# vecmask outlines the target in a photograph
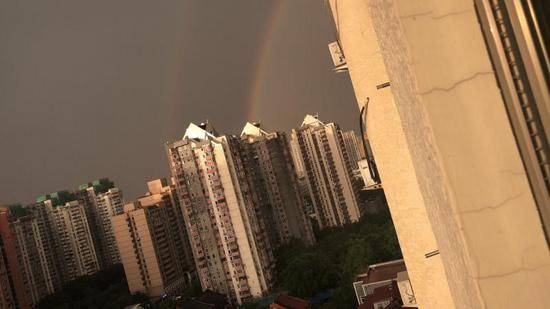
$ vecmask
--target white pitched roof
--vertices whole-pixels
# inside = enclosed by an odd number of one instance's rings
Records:
[[[210,132],[198,126],[193,123],[190,123],[190,124],[186,130],[185,134],[183,138],[198,139],[202,139],[202,140],[210,138],[215,138],[215,136]]]
[[[318,119],[318,115],[312,116],[314,115],[307,114],[304,119],[301,126],[310,125],[323,125],[325,124]]]
[[[265,131],[260,128],[260,124],[258,123],[254,124],[254,123],[247,122],[242,131],[241,136],[245,135],[256,136],[260,136],[268,134],[269,133]]]

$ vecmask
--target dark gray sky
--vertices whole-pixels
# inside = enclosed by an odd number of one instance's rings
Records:
[[[56,1],[0,0],[0,203],[29,202],[39,195],[63,189],[75,189],[79,184],[103,177],[110,177],[124,191],[127,201],[145,192],[145,182],[169,174],[163,142],[181,137],[189,122],[208,118],[221,133],[239,133],[246,120],[261,120],[266,128],[287,131],[299,125],[305,113],[319,113],[322,120],[338,122],[343,128],[356,128],[357,106],[347,74],[334,74],[327,46],[335,38],[323,1],[206,1],[97,0],[93,1],[60,0]]]

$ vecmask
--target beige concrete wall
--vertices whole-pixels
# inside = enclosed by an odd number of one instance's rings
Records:
[[[372,26],[367,1],[332,1],[335,22],[340,30],[340,39],[349,67],[349,72],[360,109],[369,97],[367,127],[371,145],[383,183],[386,195],[401,247],[418,302],[422,307],[433,308],[449,308],[454,306],[440,256],[436,256],[427,260],[423,254],[437,249],[437,243],[426,214],[425,203],[420,191],[415,170],[407,144],[400,117],[390,87],[380,91],[375,86],[389,81],[377,41],[376,34]]]
[[[112,217],[111,220],[115,237],[120,254],[121,259],[125,272],[126,279],[131,293],[141,292],[145,291],[145,286],[140,277],[140,270],[138,258],[134,252],[133,244],[130,231],[128,227],[127,214],[123,214]]]
[[[228,270],[231,275],[228,278],[223,266],[220,260],[220,263],[213,263],[208,266],[209,272],[200,278],[203,280],[209,277],[208,280],[214,281],[225,289],[231,289],[235,294],[239,302],[240,300],[238,282],[237,277],[231,274],[237,273],[233,263],[227,261],[226,265]],[[230,219],[224,223],[222,219],[223,213],[222,215],[219,207],[212,207],[212,209],[214,216],[213,220],[218,228],[219,235],[215,243],[211,243],[207,241],[203,241],[203,243],[207,243],[213,246],[218,246],[221,244],[223,250],[215,249],[208,249],[214,252],[218,252],[219,255],[226,258],[231,255],[231,247],[226,239],[233,239],[233,235],[228,230],[233,232]],[[207,172],[210,167],[208,165],[210,161],[206,159],[205,153],[210,155],[210,152],[205,152],[204,147],[195,149],[196,161],[200,172],[203,173],[203,177],[208,178]],[[212,205],[216,205],[217,201],[218,195],[215,191],[213,186],[210,184],[205,187],[208,191],[208,196]],[[214,152],[217,150],[222,150],[222,146],[214,142],[210,142]],[[219,279],[215,278],[215,273],[222,274]],[[204,287],[209,285],[203,285]]]
[[[151,233],[150,234],[149,226],[144,209],[138,209],[131,213],[135,221],[136,233],[139,237],[139,240],[143,261],[147,266],[149,280],[146,285],[147,287],[147,295],[151,297],[160,296],[160,294],[164,289],[164,284],[159,266]]]
[[[125,213],[111,218],[115,237],[125,272],[130,292],[133,293],[141,292],[150,297],[159,297],[164,290],[164,287],[153,243],[149,229],[145,213],[143,209],[137,209],[133,210],[125,206]],[[148,272],[148,277],[143,280],[141,275],[143,273],[139,263],[146,265]],[[132,235],[139,237],[138,250],[135,250]],[[128,221],[133,218],[135,227],[128,227]]]
[[[414,289],[422,308],[539,308],[550,308],[550,297],[546,292],[550,283],[550,257],[537,212],[488,56],[472,1],[460,0],[429,1],[383,0],[330,1],[360,107],[369,96],[368,132]],[[438,248],[441,254],[427,260],[422,255]],[[377,90],[375,85],[391,81],[391,87]]]

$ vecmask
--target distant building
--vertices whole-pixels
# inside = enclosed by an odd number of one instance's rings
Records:
[[[99,271],[102,259],[106,258],[108,262],[104,267],[118,262],[118,252],[111,227],[110,216],[121,211],[122,195],[106,178],[83,187],[75,193],[67,191],[61,191],[39,197],[35,203],[26,206],[14,205],[7,207],[0,207],[0,237],[4,259],[4,263],[7,268],[11,290],[11,298],[17,308],[31,308],[37,305],[41,299],[48,295],[61,290],[64,284],[81,276],[94,274]],[[101,244],[105,244],[108,249],[99,254],[95,249]],[[96,242],[101,235],[102,242]]]
[[[315,240],[310,220],[307,216],[292,158],[286,133],[267,132],[261,128],[259,123],[247,123],[241,134],[241,140],[244,142],[240,153],[246,173],[249,178],[258,197],[260,207],[272,246],[276,247],[287,242],[292,238],[300,239],[306,244],[313,244]]]
[[[177,294],[182,292],[190,280],[189,275],[190,268],[188,247],[185,242],[181,227],[183,223],[178,221],[179,204],[174,201],[172,188],[166,185],[165,180],[157,180],[148,183],[149,192],[135,202],[124,205],[123,213],[111,218],[115,237],[125,272],[129,288],[131,293],[143,292],[150,297],[159,297],[165,294]]]
[[[265,296],[271,290],[273,283],[273,254],[258,201],[246,172],[244,158],[239,154],[242,143],[238,136],[219,136],[210,124],[206,123],[199,126],[191,123],[182,139],[166,145],[168,159],[184,214],[197,272],[203,289],[209,289],[226,295],[231,302],[241,304],[253,298]]]
[[[25,289],[31,302],[31,307],[37,304],[43,297],[56,292],[56,271],[49,262],[48,257],[49,250],[55,250],[42,241],[43,239],[40,233],[40,228],[41,220],[36,218],[32,214],[18,217],[11,222],[11,226],[16,239],[20,258],[20,269],[25,279]]]
[[[92,274],[100,270],[99,264],[92,238],[92,232],[84,204],[78,200],[74,193],[67,191],[58,191],[38,198],[35,204],[27,206],[33,216],[40,220],[40,237],[44,239],[48,247],[53,247],[53,250],[48,250],[49,264],[53,259],[55,262],[55,273],[60,279],[56,280],[56,286],[60,287],[62,283],[76,279],[80,276]]]
[[[180,260],[178,264],[182,271],[186,274],[194,269],[194,264],[192,252],[187,233],[183,213],[176,189],[174,184],[169,182],[164,178],[147,182],[148,192],[137,200],[143,205],[154,203],[162,203],[166,208],[166,212],[168,219],[167,223],[170,228],[171,238],[176,254]]]
[[[306,188],[320,228],[343,225],[349,223],[358,221],[362,212],[361,205],[358,199],[360,185],[353,178],[353,170],[354,166],[346,148],[342,131],[339,126],[333,123],[324,124],[315,116],[307,115],[300,128],[292,130],[290,141],[293,157],[297,173]]]
[[[99,271],[99,264],[92,239],[92,236],[84,207],[79,201],[75,200],[59,205],[52,204],[50,200],[46,200],[45,204],[51,214],[54,223],[56,236],[60,253],[60,269],[62,269],[63,279],[64,282],[73,280],[81,276],[94,274]]]
[[[352,284],[359,304],[359,308],[370,309],[397,308],[417,308],[416,300],[408,278],[405,264],[403,260],[395,260],[395,261],[380,263],[369,266],[367,273],[358,276],[357,281]]]
[[[11,298],[16,308],[33,308],[44,297],[60,290],[63,284],[84,275],[89,275],[98,271],[99,267],[85,213],[83,206],[69,192],[63,191],[44,196],[39,198],[37,203],[25,207],[19,206],[4,207],[0,208],[0,236],[2,248],[3,262],[8,274],[11,291]]]
[[[30,308],[31,304],[30,305],[24,284],[24,280],[22,272],[20,271],[19,256],[16,245],[16,239],[13,234],[9,222],[9,207],[0,207],[0,308]]]
[[[43,202],[37,202],[26,207],[29,213],[28,218],[19,218],[14,224],[19,235],[24,236],[22,235],[30,230],[34,233],[21,237],[17,237],[21,248],[29,248],[26,250],[30,253],[29,258],[39,256],[40,266],[35,263],[29,264],[29,273],[38,273],[38,269],[41,268],[44,274],[47,288],[45,290],[37,286],[37,290],[41,291],[37,295],[44,293],[48,294],[52,291],[57,291],[61,290],[63,283],[63,263],[60,261],[63,251],[58,249],[58,240],[54,222],[50,212]],[[28,237],[32,234],[32,238]]]
[[[101,268],[103,269],[120,262],[119,253],[116,244],[110,218],[123,212],[123,200],[122,191],[115,187],[113,182],[105,178],[87,184],[81,185],[75,193],[78,199],[84,206],[88,220],[98,260]]]
[[[342,137],[346,151],[348,155],[349,160],[353,170],[358,168],[357,162],[365,158],[366,157],[364,149],[362,143],[354,131],[350,130],[351,131],[346,131],[342,132]]]
[[[5,253],[5,248],[3,242],[0,241],[0,250],[1,248],[0,257],[0,308],[17,308],[18,305],[16,297],[14,294],[14,289],[11,280],[11,276],[8,263],[7,261],[8,257]]]

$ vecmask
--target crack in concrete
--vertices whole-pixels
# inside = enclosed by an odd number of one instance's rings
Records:
[[[516,176],[522,176],[526,175],[525,172],[518,172],[511,170],[500,170],[499,173],[508,174],[510,174]]]
[[[446,17],[455,15],[459,15],[473,11],[473,9],[469,8],[468,9],[452,12],[445,14],[437,16],[430,17],[433,19],[436,20],[442,19]]]
[[[535,267],[528,268],[523,266],[517,269],[510,271],[498,274],[482,276],[474,277],[476,279],[481,280],[497,278],[508,276],[524,271],[534,271],[545,267],[549,267],[550,266],[549,262]]]
[[[505,205],[509,202],[522,196],[525,193],[521,193],[507,198],[500,202],[496,204],[491,206],[487,206],[480,208],[471,210],[467,210],[459,212],[461,214],[465,214],[476,213],[481,212],[485,210],[493,210]]]
[[[440,15],[430,16],[431,19],[435,20],[439,20],[449,16],[459,15],[473,11],[474,10],[470,8],[458,11],[454,11],[444,14]],[[410,18],[414,19],[417,17],[427,16],[433,14],[433,10],[429,10],[429,11],[413,14],[408,15],[400,16],[400,19],[408,19]]]
[[[472,80],[480,76],[489,75],[494,75],[494,71],[487,71],[485,72],[477,72],[473,75],[469,77],[460,80],[456,82],[449,87],[443,88],[445,87],[435,87],[427,91],[416,93],[419,95],[427,95],[437,91],[446,92],[453,90],[455,88],[460,85],[464,83]]]
[[[433,13],[433,10],[432,10],[424,12],[409,15],[401,16],[400,15],[400,19],[404,19],[413,18],[413,19],[417,17],[429,15]]]

